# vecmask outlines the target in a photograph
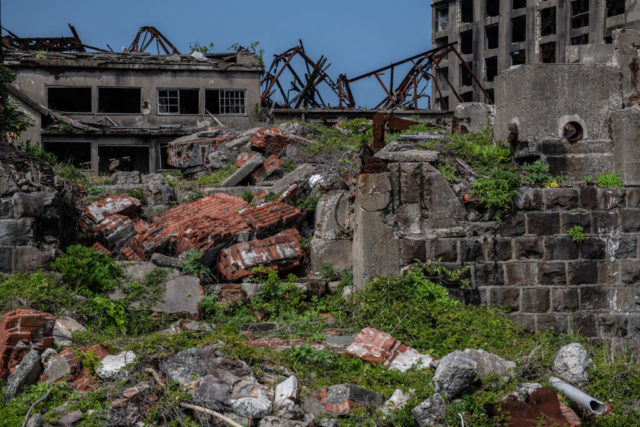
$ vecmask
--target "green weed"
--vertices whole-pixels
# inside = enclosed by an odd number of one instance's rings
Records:
[[[624,186],[623,182],[621,178],[618,174],[614,172],[615,173],[604,174],[600,175],[595,182],[598,187],[609,188],[621,188]]]
[[[578,244],[583,242],[585,238],[584,234],[584,230],[582,226],[576,225],[568,230],[568,235],[572,238],[573,242],[578,243]]]

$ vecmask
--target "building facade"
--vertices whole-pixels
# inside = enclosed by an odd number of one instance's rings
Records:
[[[455,42],[464,59],[493,100],[494,93],[494,80],[497,75],[512,66],[528,63],[568,63],[567,46],[611,44],[613,30],[624,27],[638,27],[640,23],[640,3],[630,0],[433,0],[432,5],[432,45],[436,47]],[[439,110],[453,109],[459,102],[486,102],[486,98],[465,67],[449,53],[449,58],[442,61],[436,74],[443,101],[439,100],[434,87],[432,108]]]
[[[55,153],[62,159],[69,159],[79,168],[96,173],[108,174],[116,170],[138,170],[142,172],[152,172],[168,168],[166,161],[166,147],[168,142],[180,136],[194,133],[196,129],[222,124],[234,127],[247,127],[256,120],[256,106],[260,101],[260,78],[263,67],[257,56],[248,52],[202,55],[152,55],[141,53],[65,53],[8,51],[4,63],[16,73],[16,79],[9,89],[12,97],[18,100],[36,124],[21,135],[22,142],[40,143],[45,150]]]

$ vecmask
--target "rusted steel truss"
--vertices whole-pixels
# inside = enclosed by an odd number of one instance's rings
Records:
[[[166,55],[180,54],[177,48],[158,30],[152,26],[144,26],[140,28],[133,41],[127,50],[127,52],[145,52],[148,47],[155,41],[156,43],[157,53],[160,54],[160,50],[162,49]]]
[[[328,106],[322,97],[318,88],[324,82],[334,94],[339,97],[339,87],[326,72],[330,65],[325,57],[321,56],[318,61],[314,61],[306,54],[303,43],[299,39],[299,45],[275,56],[270,68],[265,74],[261,82],[262,90],[261,105],[270,106],[276,105],[285,108],[323,108]],[[303,73],[295,70],[293,63],[296,58],[301,59],[305,67]],[[292,78],[289,87],[286,91],[280,79],[284,78],[286,72],[287,77]],[[277,97],[272,101],[273,95]]]
[[[103,49],[87,45],[81,41],[74,27],[70,23],[68,25],[74,37],[46,37],[24,38],[20,37],[3,27],[2,29],[6,31],[7,35],[2,37],[2,43],[4,47],[23,50],[38,51],[46,51],[61,52],[68,51],[85,52],[87,48],[98,51],[106,51]]]
[[[430,105],[431,98],[427,92],[432,83],[438,98],[443,98],[438,79],[434,79],[433,73],[440,71],[440,62],[445,59],[452,53],[462,64],[485,96],[486,102],[492,103],[491,99],[479,80],[457,50],[453,43],[427,51],[350,79],[344,74],[340,74],[336,83],[326,73],[328,66],[323,55],[317,64],[308,58],[300,40],[300,45],[290,49],[280,55],[276,55],[272,64],[262,81],[262,105],[289,108],[309,107],[318,108],[327,106],[316,87],[325,82],[337,97],[339,108],[356,108],[356,102],[351,87],[352,83],[369,78],[375,78],[384,92],[384,96],[374,109],[391,109],[396,108],[419,109],[418,102],[425,97]],[[291,64],[297,54],[304,59],[307,72],[302,80]],[[397,68],[411,63],[411,69],[400,79],[396,79]],[[293,78],[287,91],[281,80],[283,73],[288,70]],[[460,103],[462,99],[444,73],[438,73],[446,82]],[[276,102],[271,100],[276,93]],[[388,74],[388,80],[385,84],[386,74]]]

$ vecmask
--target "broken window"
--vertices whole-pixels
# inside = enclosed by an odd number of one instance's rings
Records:
[[[444,31],[448,29],[448,23],[449,19],[448,14],[448,8],[440,8],[436,9],[436,19],[437,31]]]
[[[468,67],[468,68],[463,65],[465,64],[460,64],[460,70],[461,86],[471,86],[473,81],[473,78],[471,73],[472,72],[468,71],[473,69],[473,65],[471,61],[466,63]]]
[[[473,102],[473,92],[471,91],[467,92],[466,92],[460,95],[462,99],[462,102]]]
[[[469,54],[473,52],[473,31],[471,30],[467,30],[469,31],[464,31],[460,33],[460,41],[461,53],[464,54]]]
[[[158,92],[158,114],[199,114],[199,89],[160,89]]]
[[[448,67],[443,67],[445,68],[440,68],[437,70],[438,82],[439,86],[441,90],[447,90],[449,87],[447,80],[448,80]]]
[[[487,44],[487,49],[493,49],[498,48],[499,44],[499,25],[492,25],[485,28]]]
[[[541,21],[541,36],[551,35],[556,33],[556,7],[551,7],[549,8],[545,8],[540,11]]]
[[[571,38],[570,43],[572,45],[581,45],[588,44],[588,34],[585,34]]]
[[[229,115],[246,115],[246,90],[228,89],[216,89],[214,90],[207,90],[205,93],[205,106],[207,111],[212,114]]]
[[[436,109],[440,111],[448,111],[449,109],[449,97],[445,96],[446,97],[438,98],[436,100]]]
[[[555,42],[545,43],[540,45],[540,57],[542,63],[556,63],[556,54],[555,52],[556,46]]]
[[[573,0],[571,3],[571,27],[575,29],[575,28],[579,28],[584,27],[589,25],[589,0]]]
[[[498,58],[496,57],[485,58],[486,78],[488,82],[492,82],[497,74],[498,74]]]
[[[436,38],[435,44],[436,46],[434,47],[439,47],[446,46],[448,43],[448,37],[442,37],[437,39]]]
[[[47,152],[54,154],[58,161],[62,163],[68,163],[73,164],[77,169],[90,170],[91,168],[91,144],[88,142],[45,142],[43,145],[43,149]]]
[[[498,16],[499,14],[500,4],[500,0],[486,0],[486,15],[490,17]]]
[[[606,4],[607,12],[607,17],[615,16],[617,15],[624,14],[625,10],[625,0],[607,0]]]
[[[512,35],[511,40],[513,43],[522,42],[526,41],[526,15],[521,15],[523,16],[516,17],[512,19]]]
[[[526,62],[526,51],[525,49],[521,49],[511,53],[512,65],[518,65],[525,64]]]
[[[135,114],[141,112],[141,88],[98,88],[98,113],[131,113]]]
[[[513,0],[512,5],[512,9],[516,9],[525,8],[526,6],[526,0]]]
[[[48,87],[48,107],[53,110],[72,113],[92,113],[92,106],[91,87]]]
[[[464,22],[473,22],[473,0],[461,0],[460,4],[461,10],[461,21]]]
[[[143,146],[98,146],[99,166],[99,174],[111,174],[117,171],[132,171],[136,170],[145,173],[149,173],[149,147]]]

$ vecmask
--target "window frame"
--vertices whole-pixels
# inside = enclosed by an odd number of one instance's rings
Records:
[[[240,113],[214,112],[208,112],[215,116],[227,116],[244,117],[248,116],[247,103],[247,88],[210,88],[205,90],[205,107],[206,113],[207,97],[207,92],[211,92],[215,91],[218,92],[218,106],[219,110],[223,111],[224,106],[222,102],[221,94],[225,93],[236,92],[241,92],[242,94],[243,103],[242,107],[244,111]],[[229,105],[225,106],[229,108]]]
[[[132,87],[124,86],[96,86],[97,104],[97,114],[106,115],[142,115],[142,106],[143,102],[142,97],[142,87],[136,86],[130,86]],[[100,111],[100,89],[135,89],[139,90],[140,96],[140,103],[139,107],[138,112],[134,113],[125,113],[103,112]]]
[[[156,110],[158,115],[167,116],[176,115],[195,116],[199,116],[203,114],[200,111],[200,95],[201,88],[179,88],[157,87],[156,90],[156,100],[157,106]],[[180,110],[180,91],[184,91],[190,90],[194,90],[198,93],[197,98],[198,100],[197,107],[198,113],[182,113]],[[160,100],[160,91],[178,91],[177,102],[178,112],[161,112],[160,109],[161,105]]]
[[[93,86],[87,85],[78,85],[80,86],[72,85],[45,85],[46,91],[46,106],[53,111],[68,114],[94,114],[94,99]],[[58,89],[62,89],[66,88],[71,89],[90,89],[90,110],[81,112],[70,111],[60,110],[55,109],[50,106],[49,97],[49,90],[50,88]]]

